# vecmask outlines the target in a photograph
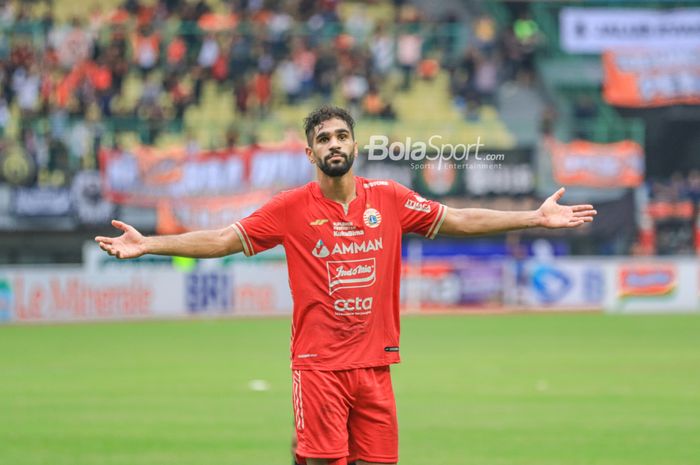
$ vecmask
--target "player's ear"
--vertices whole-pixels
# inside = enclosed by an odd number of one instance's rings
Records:
[[[313,154],[313,150],[311,149],[312,148],[308,146],[306,147],[305,148],[305,152],[310,163],[315,163],[315,160]]]
[[[356,140],[354,143],[354,156],[357,157],[358,155],[358,144]]]

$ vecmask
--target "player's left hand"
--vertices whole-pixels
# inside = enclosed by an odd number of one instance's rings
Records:
[[[541,222],[540,226],[547,228],[570,228],[579,226],[583,224],[592,222],[597,212],[590,204],[569,206],[561,205],[557,202],[564,196],[565,188],[562,187],[556,192],[544,201],[537,211]]]

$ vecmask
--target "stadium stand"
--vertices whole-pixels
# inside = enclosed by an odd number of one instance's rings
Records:
[[[299,138],[299,122],[310,109],[325,101],[347,106],[359,120],[357,139],[361,142],[378,133],[394,141],[425,140],[438,133],[444,142],[461,143],[486,139],[488,148],[498,152],[529,151],[528,167],[519,178],[506,169],[493,176],[459,172],[455,179],[466,188],[423,191],[452,204],[526,208],[562,181],[554,171],[547,138],[564,143],[580,140],[601,144],[634,141],[642,150],[665,139],[653,131],[653,114],[616,107],[603,98],[604,73],[600,54],[575,54],[562,49],[558,19],[564,6],[547,2],[446,2],[369,0],[239,1],[107,1],[85,8],[71,1],[4,1],[0,7],[0,81],[2,92],[0,99],[0,205],[6,262],[37,260],[17,253],[18,245],[33,239],[22,233],[56,229],[76,237],[72,254],[40,252],[51,260],[70,261],[80,259],[75,244],[101,222],[74,220],[76,208],[67,208],[63,214],[17,210],[17,199],[38,200],[26,189],[44,189],[42,196],[72,188],[75,179],[85,179],[103,167],[104,153],[148,147],[161,151],[184,150],[187,154],[267,145]],[[600,225],[569,245],[569,252],[633,252],[637,227],[645,213],[637,201],[635,217],[617,221],[601,216]],[[592,189],[583,187],[570,190],[574,201],[591,195],[593,200],[634,213],[634,197],[629,188]],[[154,207],[98,204],[100,212],[125,215],[149,231],[157,227]],[[666,171],[655,150],[645,152],[648,180],[663,184],[678,171]],[[81,198],[98,202],[105,188],[95,179],[79,183]],[[615,246],[602,247],[599,237],[624,225]],[[426,174],[403,174],[405,180],[426,186]],[[365,173],[379,176],[394,173],[385,165]],[[626,1],[610,5],[636,6]]]

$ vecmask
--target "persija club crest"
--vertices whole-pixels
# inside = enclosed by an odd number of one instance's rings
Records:
[[[372,208],[367,208],[363,214],[363,218],[365,225],[371,228],[375,228],[379,226],[381,222],[381,215],[376,209]]]

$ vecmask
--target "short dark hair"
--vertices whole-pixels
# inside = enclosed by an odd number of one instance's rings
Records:
[[[313,145],[312,144],[314,129],[320,124],[328,120],[335,118],[341,119],[347,124],[354,140],[354,129],[355,121],[349,112],[342,108],[333,106],[321,106],[310,113],[304,120],[304,129],[309,146]]]

